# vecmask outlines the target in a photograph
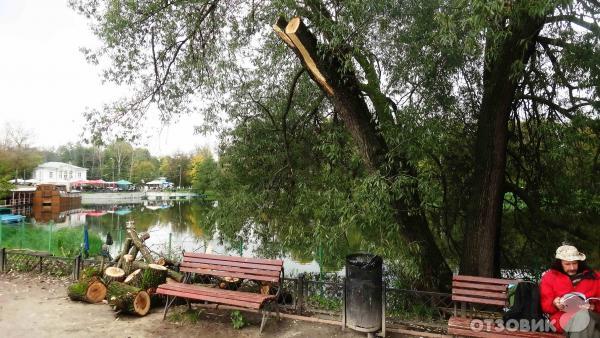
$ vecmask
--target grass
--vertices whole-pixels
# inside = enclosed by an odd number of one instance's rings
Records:
[[[180,324],[197,324],[200,319],[201,314],[205,311],[202,309],[195,310],[193,309],[191,310],[186,308],[186,310],[182,311],[174,311],[167,316],[168,321],[173,323]]]
[[[66,228],[50,231],[50,227],[43,227],[33,226],[29,224],[19,225],[10,225],[2,224],[0,231],[0,247],[12,249],[28,249],[38,251],[48,251],[56,256],[65,257],[75,257],[80,251],[83,238],[83,231],[82,227],[70,228]],[[90,247],[89,254],[92,256],[100,254],[102,242],[101,238],[95,233],[89,232],[89,243]]]
[[[326,297],[322,295],[314,294],[316,295],[310,295],[307,299],[307,301],[310,305],[312,307],[323,310],[334,311],[340,311],[342,307],[342,300],[338,298],[334,298]]]

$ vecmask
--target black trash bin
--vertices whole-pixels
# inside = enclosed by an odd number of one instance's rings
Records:
[[[380,331],[382,329],[383,303],[382,257],[366,253],[351,254],[346,257],[345,303],[344,310],[344,325],[357,331],[369,333]]]

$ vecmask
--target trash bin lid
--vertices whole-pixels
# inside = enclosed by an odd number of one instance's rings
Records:
[[[354,266],[363,269],[371,269],[378,266],[381,266],[383,261],[381,257],[373,254],[367,253],[355,253],[357,254],[346,255],[346,264]]]

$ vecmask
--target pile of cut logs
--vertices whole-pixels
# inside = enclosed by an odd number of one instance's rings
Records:
[[[91,268],[84,270],[79,281],[69,286],[68,294],[71,299],[91,303],[96,303],[106,300],[117,311],[143,316],[147,314],[152,304],[160,303],[160,299],[155,294],[156,289],[160,284],[172,282],[181,282],[183,278],[182,274],[174,270],[175,263],[164,257],[154,258],[145,244],[146,240],[150,237],[148,233],[137,233],[131,221],[127,223],[127,235],[120,253],[113,261],[114,266],[104,268],[102,263],[100,269]]]

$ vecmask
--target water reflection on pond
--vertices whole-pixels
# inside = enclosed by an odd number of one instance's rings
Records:
[[[83,229],[83,224],[87,225],[90,236],[99,237],[103,243],[110,232],[113,242],[110,248],[110,254],[114,256],[118,254],[126,235],[125,225],[129,221],[133,221],[138,232],[147,231],[151,236],[146,242],[150,250],[165,255],[179,255],[182,250],[189,251],[219,254],[242,255],[248,257],[254,257],[258,255],[257,251],[265,252],[285,252],[284,256],[286,275],[294,275],[301,272],[340,271],[341,267],[329,264],[319,264],[319,261],[331,261],[331,256],[324,260],[322,250],[313,253],[309,247],[305,251],[296,249],[293,253],[281,248],[277,248],[273,250],[265,249],[253,233],[245,240],[232,243],[224,240],[214,228],[202,224],[202,214],[210,207],[199,202],[179,201],[145,201],[135,204],[95,205],[83,205],[81,209],[73,210],[55,215],[51,218],[53,221],[52,230],[57,231],[67,228],[76,228]],[[46,222],[36,222],[32,216],[31,223],[36,223],[35,228],[49,228]],[[90,247],[92,252],[99,252],[99,248]],[[339,262],[346,253],[340,253],[340,259],[333,259]],[[101,244],[97,242],[91,246]]]

